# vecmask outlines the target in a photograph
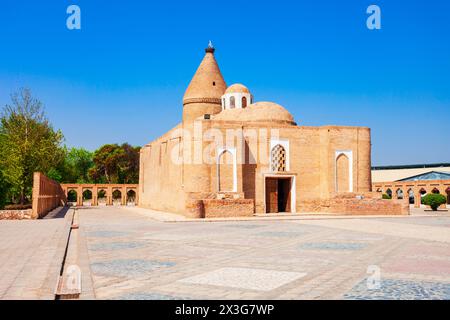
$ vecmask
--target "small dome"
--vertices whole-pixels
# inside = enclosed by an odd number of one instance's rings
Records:
[[[285,123],[295,125],[294,119],[292,115],[283,107],[275,103],[269,102],[256,102],[258,103],[251,104],[243,109],[236,108],[234,109],[228,109],[224,110],[218,114],[213,116],[213,120],[226,121],[233,121],[266,122],[274,122]]]
[[[225,94],[232,93],[250,93],[249,89],[245,86],[241,84],[233,84],[226,89]]]

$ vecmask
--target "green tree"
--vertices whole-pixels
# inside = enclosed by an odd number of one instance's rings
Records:
[[[433,211],[437,211],[438,207],[443,204],[446,203],[446,197],[440,194],[437,194],[432,193],[425,195],[422,199],[422,203],[426,205],[429,205]]]
[[[0,169],[0,209],[2,209],[8,201],[9,186],[7,182],[5,180],[3,176],[3,171],[1,167]]]
[[[62,131],[55,131],[47,119],[44,114],[42,103],[38,100],[33,98],[29,89],[21,89],[16,93],[11,95],[12,104],[4,106],[0,120],[0,165],[4,179],[11,187],[10,192],[19,196],[20,203],[24,204],[31,193],[33,172],[38,171],[46,173],[63,159],[63,151],[60,146],[63,139]]]
[[[64,147],[64,157],[62,161],[54,168],[50,169],[47,176],[59,182],[64,183],[91,183],[92,181],[88,173],[90,168],[94,166],[93,159],[93,153],[83,148],[73,148],[69,149],[66,147]]]
[[[139,167],[139,147],[133,147],[126,143],[121,145],[115,144],[108,144],[103,146],[94,152],[94,158],[93,156],[94,166],[89,171],[89,175],[96,183],[138,183]]]

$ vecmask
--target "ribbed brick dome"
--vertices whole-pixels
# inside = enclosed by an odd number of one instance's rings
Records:
[[[184,105],[191,103],[210,103],[221,104],[221,97],[224,93],[227,87],[220,70],[214,55],[214,49],[212,48],[205,49],[206,53],[203,59],[184,94],[183,101]]]

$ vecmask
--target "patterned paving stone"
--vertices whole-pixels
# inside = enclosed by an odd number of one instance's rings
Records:
[[[303,236],[306,234],[308,234],[308,232],[302,232],[296,231],[298,232],[284,231],[269,231],[265,232],[261,232],[256,234],[256,236],[282,238],[295,238]]]
[[[264,225],[260,225],[242,224],[229,224],[231,225],[226,225],[223,227],[231,228],[248,229],[252,229],[264,227]]]
[[[134,293],[130,293],[116,297],[110,300],[189,300],[193,298],[185,297],[168,295],[156,293],[138,292]]]
[[[450,225],[450,217],[408,217],[407,219],[399,220],[394,220],[397,222],[404,224],[414,224],[428,226],[432,226],[449,227]],[[390,222],[393,220],[388,218],[380,219],[380,221],[383,221]]]
[[[264,299],[343,299],[346,292],[346,299],[381,299],[391,296],[398,299],[440,299],[448,296],[445,292],[450,258],[450,242],[447,238],[448,229],[444,228],[448,221],[434,218],[426,226],[421,220],[411,221],[406,217],[386,219],[380,218],[293,220],[230,221],[213,223],[209,222],[189,222],[165,223],[150,219],[146,215],[117,207],[94,210],[79,210],[80,229],[89,231],[86,238],[88,262],[91,268],[94,290],[97,297],[111,299]],[[407,286],[398,282],[378,294],[364,292],[365,286],[359,289],[354,285],[365,280],[370,264],[379,266],[383,279],[402,280],[407,279],[414,284]],[[12,249],[15,241],[0,244]],[[433,283],[430,290],[424,282]],[[134,243],[145,243],[144,248]],[[4,271],[11,267],[5,263]]]
[[[344,299],[355,300],[426,300],[450,300],[450,283],[428,282],[411,281],[392,279],[387,279],[381,280],[381,284],[379,289],[368,289],[367,284],[367,279],[360,282],[350,291],[344,295]]]
[[[309,242],[311,243],[304,243],[300,245],[300,249],[313,250],[360,250],[366,247],[368,245],[364,243],[351,243],[329,242],[313,242],[315,243]]]
[[[94,274],[117,276],[134,276],[153,271],[157,269],[174,266],[176,264],[173,262],[164,262],[151,260],[131,259],[122,259],[118,260],[114,260],[95,263],[92,264],[91,267]]]
[[[124,237],[130,235],[130,233],[128,232],[114,231],[101,230],[97,231],[87,232],[88,237],[101,238],[105,238]]]
[[[238,288],[243,289],[248,289],[260,291],[269,291],[296,280],[305,276],[307,273],[290,272],[270,270],[247,268],[237,268],[227,267],[188,278],[180,280],[180,282],[185,283],[209,285]]]
[[[146,243],[142,242],[109,242],[107,243],[96,243],[89,246],[89,249],[95,251],[102,251],[117,250],[130,249],[134,249],[141,248],[146,246]]]

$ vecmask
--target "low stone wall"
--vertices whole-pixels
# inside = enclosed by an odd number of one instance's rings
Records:
[[[251,199],[188,199],[186,202],[186,209],[183,214],[188,218],[212,218],[235,217],[248,217],[254,215],[254,201]]]
[[[302,212],[310,212],[333,213],[345,215],[409,215],[409,203],[405,200],[388,200],[382,199],[380,193],[371,192],[358,194],[356,193],[348,193],[336,195],[329,199],[321,199],[306,201],[304,206],[302,206]]]
[[[35,219],[44,217],[46,214],[57,207],[66,205],[67,201],[64,191],[59,183],[47,177],[43,174],[39,172],[35,172],[33,178],[32,206],[32,218]]]
[[[0,220],[23,220],[32,219],[32,215],[33,215],[32,209],[27,209],[23,210],[0,210]]]
[[[249,217],[254,215],[254,201],[251,199],[203,199],[204,215],[205,218],[242,217]]]
[[[354,215],[409,215],[409,204],[403,201],[395,200],[373,199],[363,199],[359,200],[355,199],[331,199],[330,204],[328,212],[343,214]]]

